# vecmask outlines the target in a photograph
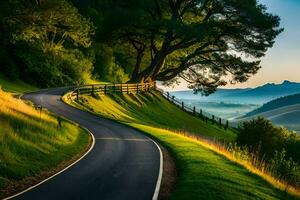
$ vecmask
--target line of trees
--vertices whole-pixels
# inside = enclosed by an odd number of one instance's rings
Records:
[[[259,4],[257,0],[130,0],[92,0],[88,1],[80,0],[10,0],[1,3],[1,45],[1,67],[12,76],[22,76],[28,79],[36,79],[37,84],[48,86],[61,85],[84,82],[89,77],[93,76],[102,80],[117,82],[125,81],[134,82],[157,80],[170,84],[182,79],[188,82],[190,87],[206,94],[213,92],[215,88],[228,82],[243,82],[260,69],[260,59],[273,44],[276,37],[282,30],[279,26],[279,17],[268,13],[265,6]]]

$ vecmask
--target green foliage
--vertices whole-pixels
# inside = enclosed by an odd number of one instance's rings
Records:
[[[294,161],[293,162],[292,158],[287,158],[285,149],[281,150],[283,151],[275,151],[275,154],[271,161],[271,171],[274,176],[286,181],[288,183],[294,186],[299,187],[300,187],[300,165]]]
[[[237,141],[239,145],[245,145],[254,150],[259,150],[261,155],[261,156],[265,156],[269,158],[273,156],[275,149],[280,151],[284,148],[288,149],[290,144],[294,144],[295,142],[299,141],[299,137],[294,133],[290,132],[286,129],[282,127],[275,127],[270,121],[261,117],[249,121],[244,123],[239,129],[238,138],[237,136]],[[289,156],[290,155],[294,157],[295,159],[299,159],[297,152],[290,152]]]
[[[97,33],[97,37],[99,41],[106,39],[111,46],[121,45],[128,47],[123,52],[133,52],[132,57],[136,60],[134,69],[131,74],[131,81],[139,81],[151,79],[168,81],[179,76],[189,82],[191,88],[209,93],[213,92],[216,87],[227,83],[229,74],[232,82],[244,82],[260,68],[260,59],[273,44],[276,37],[282,30],[279,26],[280,17],[267,13],[267,8],[255,0],[210,0],[188,1],[144,0],[146,1],[134,0],[127,1],[121,0],[97,0],[90,3],[91,10],[85,14],[91,16],[97,27],[101,27]],[[101,20],[94,20],[96,16],[101,16]],[[240,57],[235,55],[244,55]]]
[[[15,74],[13,68],[17,66],[22,78],[44,87],[67,85],[85,83],[84,74],[90,74],[93,66],[93,61],[92,57],[86,55],[84,49],[88,48],[91,44],[91,39],[90,37],[93,33],[93,26],[91,22],[81,16],[75,7],[65,0],[49,0],[35,1],[11,0],[6,3],[9,11],[2,21],[1,27],[5,30],[5,37],[10,41],[3,41],[2,44],[7,49],[9,45],[11,49],[1,55],[7,54],[10,58],[4,65],[8,66],[10,74]]]
[[[300,148],[300,138],[295,134],[297,133],[290,132],[286,129],[281,127],[276,127],[269,121],[263,118],[257,118],[245,123],[240,127],[239,132],[237,137],[237,141],[240,146],[245,146],[245,148],[249,148],[252,152],[256,152],[257,156],[261,159],[265,159],[271,165],[270,171],[274,176],[279,178],[285,181],[294,186],[299,187],[300,175],[300,165],[296,162],[300,162],[299,146]]]
[[[97,44],[93,46],[93,52],[95,55],[95,61],[96,59],[94,70],[94,75],[101,80],[116,83],[122,83],[128,81],[128,76],[124,71],[124,69],[117,64],[114,54],[114,50],[106,45],[103,45]]]
[[[276,150],[271,159],[266,160],[260,156],[258,151],[251,150],[246,146],[240,146],[235,143],[229,143],[226,148],[234,157],[240,160],[245,161],[258,168],[270,174],[277,179],[287,184],[296,188],[299,188],[300,184],[300,165],[291,158],[287,158],[286,152],[285,148],[279,151]]]

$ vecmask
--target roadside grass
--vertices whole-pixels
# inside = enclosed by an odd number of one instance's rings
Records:
[[[26,83],[20,80],[16,80],[14,81],[10,80],[4,75],[0,73],[0,88],[2,87],[3,90],[8,92],[17,93],[22,93],[36,90],[39,89]]]
[[[175,189],[170,199],[271,199],[296,199],[296,198],[287,193],[276,188],[260,177],[240,165],[240,163],[233,160],[218,149],[216,146],[187,137],[174,132],[150,126],[132,123],[127,124],[138,129],[148,134],[158,140],[162,145],[167,147],[170,152],[174,155],[179,173],[179,178]]]
[[[167,148],[174,158],[179,174],[176,186],[171,196],[171,199],[297,199],[297,197],[291,195],[277,188],[272,185],[260,176],[256,175],[255,172],[233,159],[216,147],[204,141],[199,141],[193,138],[187,137],[178,132],[188,132],[195,135],[202,135],[205,137],[213,137],[217,139],[230,141],[235,139],[235,133],[231,130],[227,130],[221,129],[214,125],[207,124],[201,120],[182,111],[155,92],[147,94],[129,95],[113,95],[97,97],[81,96],[80,101],[72,104],[79,108],[91,111],[97,114],[123,123],[140,130],[158,141]]]
[[[14,98],[11,94],[0,90],[0,176],[0,198],[9,193],[7,189],[17,182],[25,178],[38,176],[40,172],[49,171],[64,161],[70,160],[87,148],[90,143],[90,136],[85,131],[74,124],[64,120],[62,120],[62,127],[58,126],[57,118],[45,111],[42,112],[40,117],[40,112],[36,110],[30,105],[18,99]]]

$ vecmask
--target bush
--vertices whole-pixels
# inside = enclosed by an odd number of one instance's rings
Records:
[[[299,141],[299,137],[295,133],[291,132],[286,129],[282,127],[275,127],[270,121],[260,117],[251,121],[245,122],[243,124],[239,129],[237,140],[238,145],[244,145],[248,147],[253,151],[259,151],[261,157],[264,156],[269,160],[274,154],[274,150],[280,151],[284,148],[290,151],[287,154],[293,158],[298,161],[299,157],[296,157],[298,154],[294,146]]]
[[[299,163],[300,155],[299,157],[300,140],[296,133],[288,131],[288,130],[282,127],[276,127],[269,121],[263,118],[259,117],[259,118],[246,122],[240,127],[237,139],[238,146],[234,145],[229,145],[231,151],[239,157],[243,157],[248,158],[256,158],[255,161],[265,160],[268,166],[268,171],[275,177],[279,179],[284,181],[290,185],[297,187],[300,187],[300,168]],[[253,164],[256,165],[264,162],[258,162]]]
[[[26,81],[42,87],[48,87],[70,85],[81,84],[85,83],[85,79],[84,74],[90,74],[92,69],[93,65],[92,59],[87,57],[80,51],[75,49],[73,50],[67,50],[63,49],[57,50],[53,49],[49,49],[44,53],[42,53],[37,50],[28,51],[18,50],[18,56],[23,60],[26,65],[25,72],[26,76],[22,78],[26,80]]]
[[[300,187],[300,167],[298,163],[293,161],[292,158],[287,158],[286,155],[286,150],[284,149],[281,151],[275,151],[275,154],[271,161],[271,166],[270,170],[273,175],[278,178],[282,180],[283,180],[291,185],[298,187]]]

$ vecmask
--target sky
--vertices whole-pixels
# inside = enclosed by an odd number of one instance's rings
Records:
[[[274,46],[268,50],[265,57],[262,58],[261,67],[262,67],[258,73],[250,78],[246,83],[233,85],[227,85],[226,88],[241,88],[254,87],[268,83],[280,83],[286,80],[296,82],[300,82],[300,0],[260,0],[261,3],[267,6],[268,12],[278,15],[281,19],[281,26],[285,30],[276,38]],[[182,83],[174,88],[179,90],[186,89],[186,83]]]

